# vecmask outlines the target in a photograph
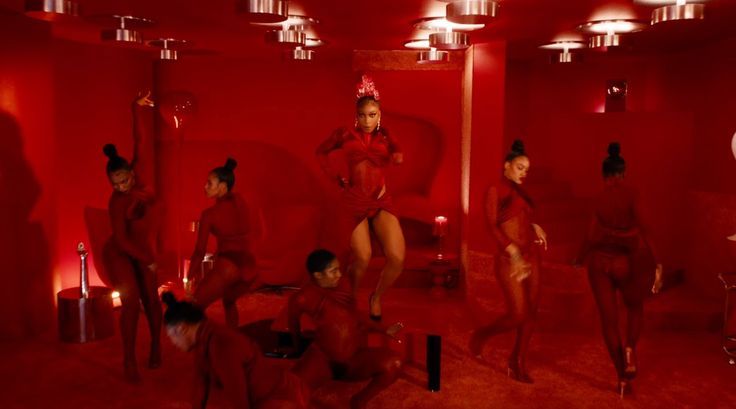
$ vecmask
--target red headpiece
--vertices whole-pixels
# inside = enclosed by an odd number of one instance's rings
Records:
[[[375,84],[370,76],[363,74],[361,80],[357,85],[356,99],[366,96],[373,97],[376,101],[380,100],[380,96],[378,91],[375,86]]]

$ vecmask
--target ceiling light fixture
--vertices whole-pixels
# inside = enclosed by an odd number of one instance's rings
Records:
[[[301,15],[290,15],[288,19],[280,23],[270,24],[261,24],[270,27],[281,27],[281,30],[271,30],[265,33],[265,38],[266,42],[291,47],[298,47],[305,46],[307,41],[307,35],[305,30],[311,26],[319,23],[319,21],[313,18]]]
[[[649,0],[647,1],[639,1],[642,3],[661,6],[652,11],[651,20],[652,25],[667,21],[688,20],[701,20],[705,18],[704,13],[705,5],[696,3],[691,0]]]
[[[429,47],[441,50],[459,50],[467,48],[470,44],[467,32],[483,28],[485,24],[459,24],[451,22],[443,17],[432,17],[418,20],[414,23],[414,27],[419,30],[433,31],[428,37]]]
[[[25,14],[32,18],[50,21],[55,21],[68,18],[74,18],[79,16],[79,6],[78,2],[71,0],[25,0]]]
[[[288,1],[284,0],[241,0],[238,5],[238,12],[246,16],[249,21],[257,23],[276,23],[285,21],[288,17]]]
[[[487,0],[459,0],[447,4],[446,9],[446,16],[447,20],[454,23],[467,24],[475,24],[484,23],[495,17],[498,7],[498,2]]]
[[[431,48],[428,50],[420,51],[417,56],[417,64],[428,64],[445,63],[449,61],[449,52],[445,51],[438,50],[435,48]]]
[[[178,60],[178,53],[177,51],[181,49],[190,45],[188,41],[171,38],[161,38],[159,39],[151,40],[147,42],[147,46],[158,48],[160,49],[160,60]]]
[[[577,60],[577,54],[570,53],[570,50],[580,49],[585,48],[585,42],[574,40],[566,40],[564,41],[556,41],[542,45],[538,48],[548,50],[558,50],[562,52],[554,55],[553,62],[565,63],[569,63]]]
[[[578,26],[579,30],[592,35],[589,39],[588,44],[589,48],[603,48],[621,46],[621,34],[635,32],[643,29],[648,25],[638,20],[622,19],[616,20],[600,20],[588,22]]]
[[[93,16],[93,20],[111,20],[111,19],[119,24],[118,28],[106,29],[101,30],[101,39],[104,41],[126,43],[143,43],[143,37],[141,33],[133,28],[145,27],[153,24],[153,21],[145,18],[138,17],[127,15],[109,15],[105,16]]]
[[[289,54],[292,60],[301,61],[312,61],[314,54],[314,50],[306,49],[300,46],[296,46]]]

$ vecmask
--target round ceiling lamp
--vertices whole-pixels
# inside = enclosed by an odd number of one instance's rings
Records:
[[[416,49],[425,50],[430,49],[429,40],[427,39],[417,39],[413,40],[410,40],[404,43],[404,47],[411,49]]]
[[[478,30],[484,28],[485,24],[460,24],[451,22],[445,17],[428,17],[414,21],[414,29],[428,31],[459,31],[464,32]]]
[[[152,25],[154,21],[144,18],[126,15],[111,15],[109,16],[93,16],[92,19],[100,21],[101,20],[111,20],[118,23],[118,28],[104,29],[101,32],[101,38],[103,41],[124,43],[143,43],[143,37],[141,33],[133,29]]]
[[[178,60],[178,53],[177,51],[190,45],[188,41],[171,38],[161,38],[159,39],[151,40],[147,42],[147,46],[158,48],[160,49],[160,60]]]
[[[452,31],[444,32],[433,33],[429,35],[429,43],[430,47],[442,50],[460,50],[468,48],[470,44],[468,34],[464,32]]]
[[[75,18],[79,16],[79,6],[78,2],[71,0],[25,0],[25,14],[32,18],[49,21],[55,21],[70,18]]]
[[[307,37],[306,33],[302,31],[290,30],[271,30],[265,33],[265,42],[283,46],[290,47],[305,46]]]
[[[289,55],[292,60],[299,61],[311,61],[314,55],[314,51],[300,46],[298,46],[289,52]]]
[[[570,50],[580,49],[585,48],[585,42],[574,40],[566,40],[564,41],[556,41],[539,46],[540,49],[562,51],[554,55],[551,61],[559,63],[570,63],[579,60],[579,54],[570,52]]]
[[[428,50],[420,51],[417,56],[417,64],[430,64],[445,63],[449,61],[449,52],[447,51],[438,50],[435,48],[431,48]]]
[[[584,33],[592,35],[589,39],[588,44],[589,48],[604,48],[621,46],[621,34],[636,32],[645,28],[647,24],[639,20],[625,19],[619,19],[617,20],[600,20],[588,22],[578,26],[578,29]]]
[[[487,0],[459,0],[447,4],[446,9],[446,17],[448,21],[461,24],[480,24],[485,23],[496,16],[498,6],[498,2]]]
[[[704,13],[705,5],[703,4],[689,3],[684,0],[677,0],[674,4],[666,5],[653,10],[651,17],[651,23],[652,25],[667,21],[688,20],[700,20],[704,19]]]
[[[288,1],[284,0],[241,0],[238,5],[238,12],[244,15],[249,21],[257,23],[277,23],[287,20],[288,16]]]
[[[317,19],[302,15],[289,15],[288,18],[282,21],[273,23],[264,23],[254,22],[251,24],[259,26],[271,27],[275,28],[278,27],[284,30],[292,30],[303,31],[310,27],[320,23]]]

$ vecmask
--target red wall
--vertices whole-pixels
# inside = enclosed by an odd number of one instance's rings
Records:
[[[89,244],[82,215],[83,205],[105,206],[110,190],[104,174],[104,158],[100,151],[102,144],[108,140],[125,146],[129,139],[128,105],[139,86],[150,86],[148,59],[139,54],[108,47],[75,44],[53,39],[48,24],[12,14],[1,14],[0,34],[14,40],[0,43],[0,52],[3,62],[0,66],[0,174],[2,220],[0,232],[0,257],[3,261],[0,307],[5,312],[0,319],[0,337],[21,337],[39,333],[53,326],[55,293],[62,288],[79,285],[79,259],[75,252],[77,241],[84,241]],[[98,282],[93,272],[93,283]]]
[[[723,235],[714,223],[733,223],[726,201],[714,198],[734,194],[733,176],[736,164],[730,152],[730,139],[736,129],[736,123],[733,119],[736,80],[732,74],[734,41],[726,41],[716,46],[649,55],[634,55],[589,53],[581,64],[553,65],[537,62],[510,61],[508,72],[505,144],[518,137],[525,138],[533,163],[533,171],[550,172],[554,178],[570,182],[577,197],[587,197],[600,188],[600,162],[605,156],[606,142],[620,139],[628,165],[627,180],[640,189],[645,215],[649,220],[666,266],[686,268],[688,280],[693,287],[713,296],[720,291],[716,276],[718,272],[736,268],[720,256],[705,261],[704,256],[718,242],[719,253],[727,250]],[[628,81],[627,113],[602,113],[607,79],[624,79]],[[702,213],[719,214],[724,216],[713,220]]]

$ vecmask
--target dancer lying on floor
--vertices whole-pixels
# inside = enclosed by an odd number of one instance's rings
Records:
[[[404,326],[400,322],[388,327],[366,318],[358,312],[350,287],[342,281],[339,262],[334,254],[326,250],[316,250],[309,255],[306,264],[311,277],[311,282],[298,292],[292,295],[289,301],[289,329],[292,335],[293,345],[298,346],[300,341],[300,318],[304,313],[312,319],[316,327],[315,339],[293,370],[313,389],[332,379],[355,381],[370,380],[369,384],[350,399],[351,409],[365,408],[369,400],[396,381],[401,371],[402,362],[398,354],[386,347],[367,347],[367,337],[369,331],[384,333],[392,337]]]
[[[167,333],[173,343],[180,349],[195,354],[195,378],[192,401],[192,408],[206,408],[211,385],[215,385],[221,388],[230,407],[234,409],[254,408],[259,409],[307,409],[309,400],[309,390],[301,379],[290,371],[270,366],[253,340],[231,328],[209,321],[201,309],[189,302],[178,302],[172,293],[166,292],[161,296],[168,307],[164,317]]]

